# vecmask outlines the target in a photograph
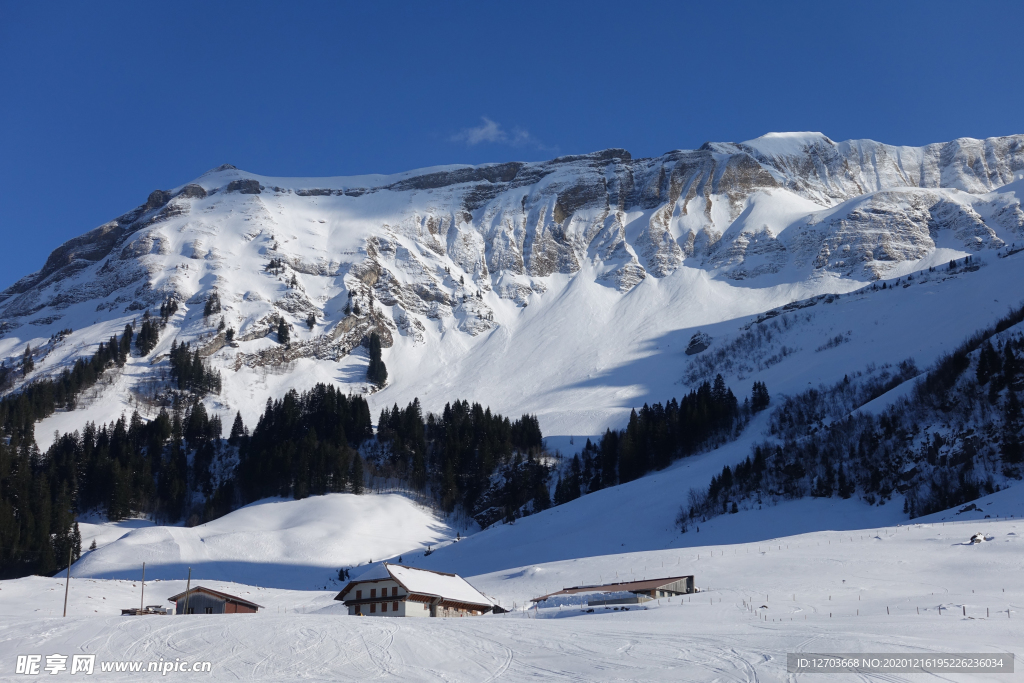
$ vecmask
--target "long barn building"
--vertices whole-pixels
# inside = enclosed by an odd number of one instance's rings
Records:
[[[532,599],[531,602],[540,603],[557,596],[584,594],[592,595],[587,604],[593,606],[640,604],[655,599],[684,595],[696,592],[693,575],[682,576],[607,584],[579,586],[568,588]]]

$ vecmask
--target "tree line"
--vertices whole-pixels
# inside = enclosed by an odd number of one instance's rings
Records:
[[[725,466],[705,490],[691,490],[676,522],[683,531],[699,520],[788,499],[811,497],[859,498],[870,505],[884,505],[898,494],[904,499],[903,510],[912,518],[957,506],[998,490],[1006,481],[1024,478],[1024,449],[1020,440],[1023,422],[1020,392],[1024,391],[1024,334],[1001,334],[1024,321],[1024,305],[972,336],[922,375],[910,358],[895,368],[874,368],[829,386],[809,390],[788,398],[770,415],[770,432],[774,438],[754,446],[750,455],[735,467]],[[904,382],[917,379],[909,399],[897,401],[879,413],[855,410]]]
[[[639,410],[632,410],[626,427],[621,430],[608,429],[595,445],[589,438],[581,451],[563,469],[555,485],[554,504],[559,505],[600,489],[634,480],[652,471],[663,469],[676,460],[707,450],[734,438],[753,414],[768,407],[770,397],[766,385],[760,381],[754,383],[751,397],[740,403],[719,373],[713,383],[706,381],[680,399],[671,399],[664,404],[645,405]]]
[[[547,488],[548,468],[540,460],[543,438],[536,415],[524,415],[514,421],[476,403],[471,404],[464,400],[447,403],[440,414],[423,415],[418,400],[414,399],[405,409],[396,405],[382,410],[378,422],[378,440],[383,452],[379,460],[384,476],[396,476],[408,479],[414,489],[431,493],[444,511],[449,512],[460,506],[471,514],[484,527],[502,519],[510,521],[526,512],[537,511],[551,505]]]
[[[350,396],[333,386],[319,384],[304,392],[290,391],[281,398],[269,401],[251,433],[237,413],[226,440],[220,418],[208,415],[199,392],[174,394],[174,403],[147,422],[136,412],[105,424],[87,423],[82,430],[59,435],[45,453],[38,452],[31,431],[0,443],[0,565],[3,575],[51,574],[65,564],[68,550],[78,559],[74,514],[97,510],[113,521],[142,513],[166,523],[196,524],[219,517],[252,501],[271,496],[298,498],[332,492],[360,493],[370,476],[401,476],[411,488],[434,498],[447,513],[462,505],[488,524],[549,507],[548,468],[539,460],[543,437],[536,417],[527,415],[514,422],[479,405],[455,400],[439,415],[423,415],[418,401],[381,412],[379,436],[375,439],[368,404],[362,396]],[[114,364],[121,342],[102,346]],[[186,345],[176,345],[177,353],[195,358]]]
[[[237,476],[242,502],[246,503],[269,496],[303,497],[331,492],[362,492],[364,465],[357,448],[373,434],[368,404],[362,396],[348,396],[332,385],[318,384],[308,391],[300,393],[292,390],[276,401],[269,400],[250,436],[242,421],[240,414],[236,416],[229,438],[229,444],[239,449]]]
[[[209,488],[207,469],[220,438],[219,418],[208,418],[199,399],[203,391],[220,388],[209,380],[210,370],[200,358],[201,373],[196,372],[196,356],[189,356],[189,368],[206,382],[186,382],[189,393],[175,396],[173,413],[162,410],[156,418],[146,423],[136,412],[127,421],[124,416],[106,425],[86,424],[82,431],[59,436],[45,453],[40,453],[35,441],[35,423],[61,410],[74,410],[83,392],[96,385],[107,370],[124,366],[134,343],[141,356],[151,352],[168,317],[176,311],[177,303],[171,298],[162,304],[160,322],[145,315],[138,335],[133,325],[126,325],[121,335],[100,343],[94,353],[49,377],[34,379],[0,400],[0,576],[49,573],[66,564],[70,547],[76,560],[80,553],[80,539],[74,519],[75,512],[99,508],[115,521],[137,512],[157,513],[174,522],[182,517],[189,487]],[[193,466],[187,464],[187,453],[195,452]]]

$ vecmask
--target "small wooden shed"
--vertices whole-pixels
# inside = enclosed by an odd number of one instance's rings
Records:
[[[217,614],[256,613],[262,606],[245,599],[201,586],[197,586],[186,592],[167,598],[171,602],[176,603],[175,614],[185,614],[186,604],[187,603],[187,614]]]

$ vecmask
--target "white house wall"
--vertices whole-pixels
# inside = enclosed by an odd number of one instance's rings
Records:
[[[363,604],[359,606],[363,616],[376,617],[430,617],[429,605],[419,602],[409,601],[399,598],[399,608],[397,612],[392,610],[394,600],[388,600],[388,611],[384,612],[380,611],[380,602],[377,603],[378,607],[376,612],[369,612],[369,604]],[[350,606],[348,609],[348,615],[356,615],[356,606]]]
[[[430,617],[429,605],[421,602],[407,601],[403,601],[400,605],[399,615],[409,617]]]

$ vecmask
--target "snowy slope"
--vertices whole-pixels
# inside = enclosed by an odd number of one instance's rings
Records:
[[[521,567],[511,571],[468,577],[472,585],[510,607],[565,586],[613,579],[618,574],[654,577],[693,574],[702,591],[682,601],[662,599],[628,612],[599,609],[590,615],[571,605],[465,619],[412,620],[344,616],[327,592],[300,592],[215,583],[212,588],[242,595],[267,607],[256,615],[118,617],[117,609],[139,604],[139,582],[71,579],[69,617],[62,620],[63,580],[32,577],[2,583],[0,658],[12,667],[18,653],[96,654],[96,668],[114,660],[212,662],[212,680],[369,679],[475,681],[493,680],[790,681],[785,659],[788,652],[885,652],[911,654],[1016,652],[1024,636],[1020,620],[1024,597],[1019,580],[1024,520],[987,520],[965,524],[929,524],[845,532],[821,532],[757,543],[622,554]],[[147,602],[158,603],[184,586],[179,581],[146,584]],[[1001,676],[956,674],[950,680],[1020,680],[1018,673]],[[153,673],[117,673],[118,680],[149,680]],[[976,546],[964,543],[976,531],[991,539]],[[884,680],[912,680],[904,673]],[[1016,672],[1024,664],[1017,653]]]
[[[72,569],[73,577],[132,578],[139,576],[144,561],[149,579],[184,579],[191,566],[193,579],[229,581],[282,588],[310,589],[316,586],[336,585],[339,568],[361,565],[450,539],[456,534],[425,508],[404,497],[390,494],[374,495],[332,494],[299,500],[262,500],[198,527],[144,526],[130,531],[94,551],[85,553]],[[89,547],[90,537],[109,538],[111,527],[123,530],[123,525],[83,525],[83,548]]]
[[[172,340],[197,342],[225,377],[222,395],[207,398],[207,407],[229,421],[237,409],[251,427],[268,397],[325,380],[352,391],[365,391],[365,336],[375,330],[384,338],[390,385],[370,398],[372,410],[418,397],[430,411],[457,397],[478,400],[505,414],[537,413],[546,435],[590,435],[621,424],[629,408],[685,391],[690,358],[681,354],[693,332],[708,331],[718,349],[762,312],[822,294],[852,292],[879,278],[894,279],[971,253],[984,268],[949,281],[833,307],[838,313],[801,321],[793,359],[767,368],[722,373],[738,387],[763,378],[773,392],[789,392],[873,362],[894,362],[913,354],[922,365],[1023,295],[1018,284],[1019,258],[997,258],[1024,235],[1019,186],[1024,162],[1020,136],[901,149],[869,141],[834,142],[820,134],[775,134],[744,143],[715,143],[650,159],[633,159],[622,149],[537,163],[438,167],[394,175],[312,179],[263,177],[225,166],[172,190],[154,192],[144,205],[55,250],[42,270],[0,293],[0,357],[15,366],[27,342],[37,349],[33,379],[66,366],[170,296],[182,303],[154,352],[106,378],[71,414],[59,413],[37,426],[37,441],[45,448],[55,430],[77,430],[88,420],[105,421],[135,409],[152,414],[144,399],[163,383]],[[270,329],[279,315],[293,325],[292,346],[280,346]],[[852,329],[851,344],[815,355],[826,338]],[[203,304],[216,291],[224,310],[204,320]],[[219,319],[237,331],[237,345],[224,345]],[[51,344],[51,335],[70,326],[75,333]],[[361,314],[345,315],[348,303],[359,304]],[[961,324],[941,324],[950,315]]]
[[[897,493],[889,503],[874,507],[857,498],[805,498],[755,506],[745,503],[738,513],[713,517],[682,534],[673,523],[691,487],[705,491],[713,475],[749,456],[751,443],[761,437],[764,414],[749,427],[744,437],[711,452],[678,461],[670,467],[628,483],[591,493],[570,502],[518,520],[513,524],[499,524],[454,543],[443,544],[426,557],[420,552],[404,554],[403,560],[412,566],[471,574],[498,572],[526,564],[574,560],[593,556],[692,548],[702,546],[757,542],[821,530],[851,530],[908,524],[908,515],[903,510],[903,497]],[[914,524],[1009,518],[1024,519],[1024,486],[1014,485],[967,504],[912,520]],[[901,386],[891,393],[901,394]]]

